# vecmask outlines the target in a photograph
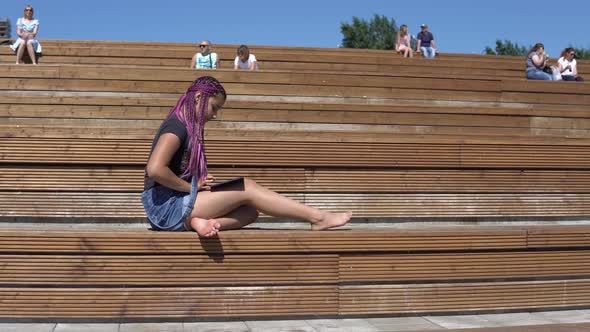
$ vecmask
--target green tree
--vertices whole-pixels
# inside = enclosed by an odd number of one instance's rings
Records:
[[[574,56],[578,59],[590,59],[590,49],[575,47],[570,45],[570,47],[573,47],[576,55]]]
[[[356,17],[351,18],[353,23],[341,22],[341,32],[343,36],[341,47],[346,48],[353,48],[376,49],[388,50],[395,49],[396,38],[398,29],[393,18],[391,20],[386,17],[375,14],[373,18],[369,21]]]
[[[512,43],[510,40],[506,39],[502,41],[498,38],[496,41],[496,45],[495,50],[488,46],[484,49],[484,53],[490,55],[501,55],[520,56],[526,56],[530,47],[528,48],[517,43]]]

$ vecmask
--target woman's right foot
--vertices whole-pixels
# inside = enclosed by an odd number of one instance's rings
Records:
[[[216,235],[219,231],[220,226],[221,226],[217,220],[213,219],[192,218],[190,222],[191,228],[197,232],[200,236],[205,237],[211,237]]]
[[[336,213],[326,212],[320,221],[314,222],[311,225],[311,229],[314,231],[319,231],[342,226],[346,224],[350,220],[353,212],[349,211],[345,213]]]

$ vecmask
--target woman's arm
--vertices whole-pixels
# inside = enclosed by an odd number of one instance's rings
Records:
[[[562,62],[560,60],[562,59],[558,60],[558,66],[560,73],[562,73],[566,71],[572,67],[569,64],[568,66],[564,66]]]
[[[195,54],[192,59],[191,62],[190,68],[195,69],[196,65],[196,62],[197,54]]]
[[[191,188],[191,184],[180,178],[169,168],[169,164],[176,151],[180,148],[181,144],[180,139],[174,134],[170,133],[166,133],[161,135],[148,161],[146,169],[148,176],[160,184],[177,191],[184,192],[190,192]]]
[[[24,32],[22,26],[22,25],[17,24],[17,33],[18,37],[19,37],[24,39],[25,37],[24,36]]]
[[[546,63],[546,59],[543,58],[545,57],[540,57],[542,56],[538,54],[534,54],[532,58],[533,63],[538,67],[544,67]]]
[[[396,40],[395,50],[398,51],[399,51],[400,38],[401,38],[399,30],[397,33]]]
[[[560,72],[561,73],[562,73],[566,70],[561,61],[561,59],[558,59],[558,68]]]
[[[37,25],[35,25],[33,32],[28,35],[32,38],[35,38],[38,32],[39,27],[38,23]]]
[[[255,70],[257,61],[251,61],[250,64],[249,69],[250,71],[254,71]]]

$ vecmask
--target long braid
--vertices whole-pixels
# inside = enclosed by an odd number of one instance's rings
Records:
[[[188,149],[190,152],[189,162],[187,167],[181,177],[186,178],[193,176],[200,180],[207,176],[207,161],[205,152],[204,135],[205,114],[208,107],[209,97],[221,94],[225,100],[226,94],[225,90],[218,80],[210,76],[204,76],[194,80],[188,90],[180,98],[175,107],[169,111],[168,118],[175,114],[186,126],[189,137],[189,144]],[[195,112],[196,107],[195,92],[200,92],[200,101],[197,112]]]

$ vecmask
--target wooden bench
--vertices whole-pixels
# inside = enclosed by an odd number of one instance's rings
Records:
[[[138,230],[105,229],[101,230],[3,229],[0,233],[0,261],[4,272],[0,277],[0,320],[58,320],[109,321],[179,319],[270,317],[351,317],[362,315],[416,314],[574,308],[588,308],[590,287],[588,260],[590,256],[588,237],[590,230],[588,226],[550,227],[530,226],[526,227],[499,227],[407,229],[353,229],[324,232],[312,232],[300,230],[252,230],[228,231],[213,239],[200,239],[192,233],[167,233]]]

